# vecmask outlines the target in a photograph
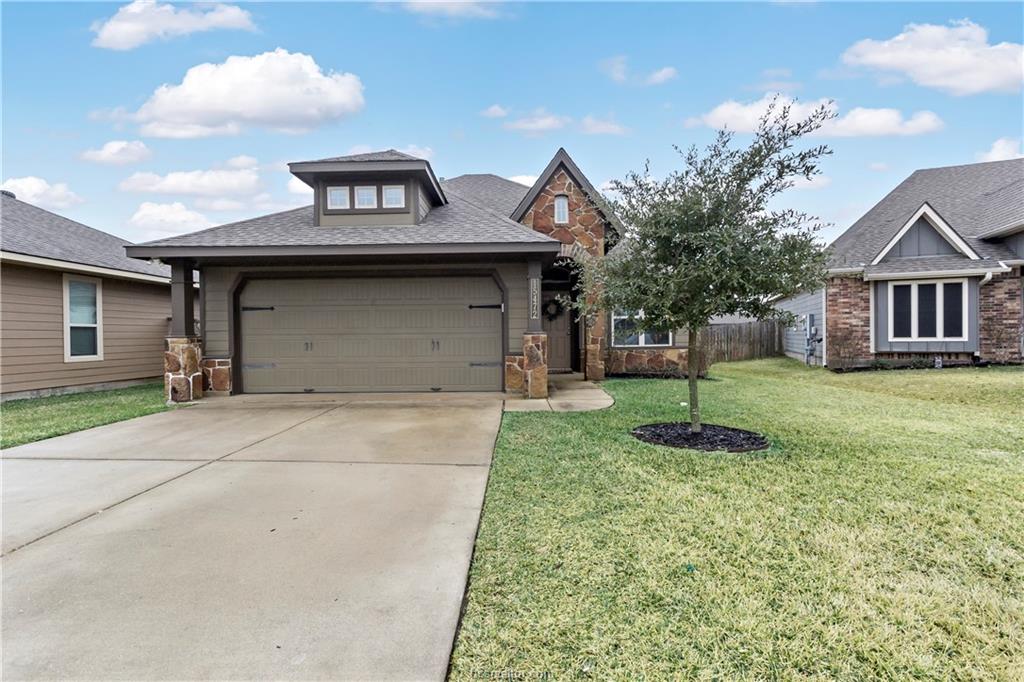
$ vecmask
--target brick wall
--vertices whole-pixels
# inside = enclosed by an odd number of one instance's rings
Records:
[[[1016,267],[1009,273],[994,275],[992,280],[979,288],[979,299],[980,355],[983,360],[998,362],[1021,362],[1021,340],[1024,333],[1024,310],[1022,310],[1022,276],[1021,267]]]
[[[834,277],[829,279],[826,285],[826,343],[827,363],[833,370],[870,363],[870,284],[857,275],[852,277]]]

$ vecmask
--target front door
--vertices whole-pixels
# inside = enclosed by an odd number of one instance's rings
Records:
[[[545,304],[542,321],[544,330],[548,336],[548,372],[572,372],[571,356],[572,348],[572,315],[571,311],[556,305]]]

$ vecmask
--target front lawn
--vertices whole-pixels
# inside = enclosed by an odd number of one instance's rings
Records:
[[[589,414],[505,413],[471,571],[469,597],[452,663],[453,679],[549,673],[549,678],[860,679],[1024,679],[1024,371],[1018,368],[960,369],[834,374],[781,359],[716,365],[701,386],[705,421],[763,432],[773,444],[768,451],[744,454],[702,453],[640,443],[628,433],[635,425],[685,418],[686,382],[666,380],[614,380],[605,384],[616,400],[614,408]]]
[[[159,382],[120,389],[41,398],[9,401],[0,405],[0,447],[6,448],[111,423],[166,410],[163,383]]]

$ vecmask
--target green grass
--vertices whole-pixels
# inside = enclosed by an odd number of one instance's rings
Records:
[[[150,383],[122,389],[4,402],[0,408],[0,447],[6,448],[166,410],[163,383]]]
[[[716,365],[701,387],[705,421],[766,433],[773,447],[757,454],[702,453],[641,443],[628,434],[634,425],[685,418],[686,382],[666,380],[615,380],[605,384],[616,400],[614,408],[589,414],[506,413],[499,438],[471,572],[468,601],[453,657],[452,679],[468,679],[500,673],[605,679],[1024,679],[1024,371],[1018,368],[960,369],[834,374],[781,359]]]

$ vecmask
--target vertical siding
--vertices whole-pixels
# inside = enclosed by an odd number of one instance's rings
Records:
[[[204,320],[205,354],[212,357],[228,357],[232,354],[229,345],[229,320],[231,312],[230,288],[239,274],[246,271],[265,272],[294,272],[296,268],[281,266],[244,268],[235,266],[222,266],[204,268],[205,300]],[[432,270],[475,270],[495,268],[507,290],[508,350],[513,353],[521,352],[523,335],[527,325],[527,271],[525,262],[507,262],[492,264],[432,264],[427,266],[397,265],[382,265],[374,268],[372,272],[386,272],[390,270],[400,270],[428,272]],[[368,272],[366,267],[333,267],[303,267],[300,272],[313,276],[320,272]]]
[[[824,335],[823,321],[823,289],[819,289],[812,292],[802,294],[780,301],[776,307],[792,313],[798,317],[804,316],[814,314],[814,324],[818,329],[818,339]],[[789,356],[804,361],[806,334],[803,324],[798,320],[793,326],[785,328],[783,340],[784,352]],[[822,365],[822,343],[815,344],[813,364]]]
[[[874,328],[876,352],[930,352],[935,353],[976,352],[979,346],[979,278],[967,278],[968,288],[968,316],[967,341],[889,341],[888,324],[888,281],[874,281],[875,290]]]
[[[64,363],[63,328],[63,273],[59,271],[24,267],[5,264],[0,272],[0,388],[4,393],[157,377],[162,374],[163,350],[170,312],[170,286],[103,278],[103,301],[102,308],[104,360]]]

